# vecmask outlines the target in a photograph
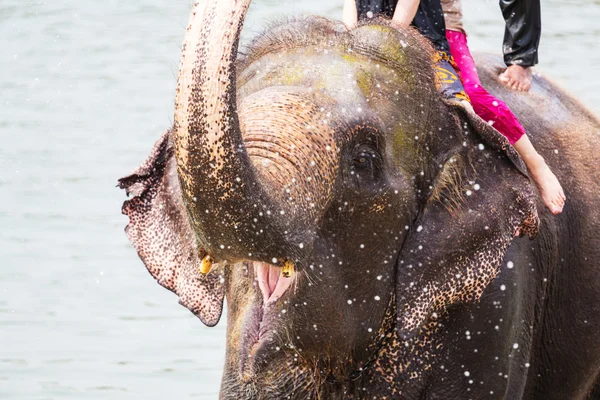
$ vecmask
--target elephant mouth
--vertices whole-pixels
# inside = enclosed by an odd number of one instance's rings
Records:
[[[271,264],[267,264],[258,262],[254,262],[253,265],[256,279],[263,296],[263,304],[266,306],[277,301],[291,285],[294,279],[293,275],[288,276],[284,276],[284,274],[288,275],[289,273],[281,268]]]
[[[287,275],[285,269],[271,264],[252,262],[250,266],[254,269],[254,278],[257,282],[262,296],[262,301],[258,300],[252,303],[246,315],[242,330],[242,338],[239,351],[239,363],[240,375],[245,379],[252,379],[260,366],[265,364],[278,350],[275,333],[277,324],[286,313],[285,306],[278,302],[295,281],[296,274]]]

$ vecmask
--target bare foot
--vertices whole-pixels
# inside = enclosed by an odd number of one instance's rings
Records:
[[[530,89],[532,81],[532,73],[530,67],[525,67],[515,64],[510,66],[500,75],[499,79],[507,86],[514,90],[527,92]]]
[[[553,214],[558,214],[562,212],[566,198],[563,189],[555,175],[550,169],[541,156],[538,156],[536,160],[528,162],[528,167],[531,174],[540,191],[544,203]]]

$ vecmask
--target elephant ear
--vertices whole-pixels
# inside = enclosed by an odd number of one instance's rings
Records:
[[[405,242],[397,267],[397,316],[399,333],[406,339],[414,336],[429,319],[453,304],[478,301],[484,290],[497,275],[506,252],[516,232],[534,237],[537,232],[539,222],[534,194],[521,159],[503,136],[473,113],[459,105],[452,105],[461,131],[461,141],[440,162],[440,170],[432,185],[431,193],[415,222]]]
[[[119,187],[126,190],[127,195],[133,195],[132,199],[124,202],[122,212],[131,219],[125,230],[128,237],[150,273],[160,284],[178,295],[180,303],[191,311],[207,326],[215,326],[221,317],[224,295],[224,280],[219,268],[215,268],[205,275],[200,272],[201,257],[205,254],[198,248],[195,235],[191,228],[182,199],[179,181],[176,170],[176,164],[168,130],[157,142],[147,160],[130,175],[119,180]]]

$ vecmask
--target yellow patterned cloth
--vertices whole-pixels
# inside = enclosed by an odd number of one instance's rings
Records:
[[[436,77],[435,83],[438,90],[443,97],[449,99],[454,99],[471,101],[466,93],[461,81],[460,77],[457,72],[458,67],[456,65],[451,55],[441,51],[436,51],[433,58]]]

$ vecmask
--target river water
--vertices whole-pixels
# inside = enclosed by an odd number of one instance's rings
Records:
[[[150,277],[122,232],[127,219],[119,213],[124,194],[115,188],[116,179],[131,171],[147,154],[155,139],[172,123],[173,101],[181,42],[191,2],[167,0],[124,1],[110,0],[1,0],[0,13],[0,235],[0,399],[213,399],[217,396],[224,355],[224,323],[213,329],[206,328]],[[596,112],[600,111],[600,27],[600,0],[543,0],[544,35],[540,52],[540,70],[556,79]],[[473,49],[499,53],[503,33],[502,20],[495,0],[464,0],[466,23]],[[340,16],[342,0],[327,2],[320,0],[255,0],[243,34],[247,37],[259,31],[264,23],[284,14],[314,13],[333,17]]]

